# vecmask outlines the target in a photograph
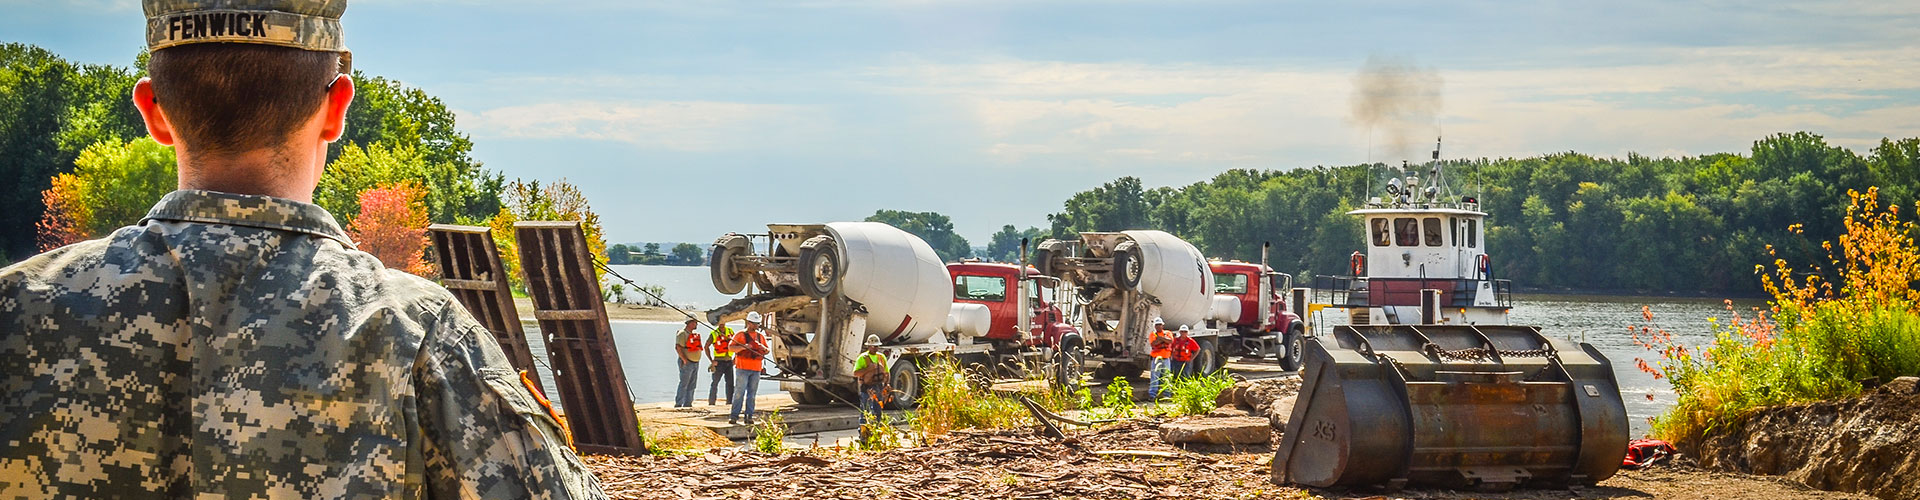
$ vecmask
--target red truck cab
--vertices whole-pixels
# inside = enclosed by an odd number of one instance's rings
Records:
[[[1235,261],[1211,261],[1210,267],[1214,277],[1216,295],[1229,295],[1239,298],[1241,305],[1239,318],[1228,324],[1243,340],[1266,339],[1259,345],[1269,345],[1286,369],[1297,369],[1300,349],[1299,340],[1304,333],[1304,324],[1288,305],[1288,295],[1291,286],[1290,277],[1259,264]],[[1263,311],[1260,297],[1263,279],[1271,298]],[[1228,347],[1229,351],[1256,350],[1250,347]],[[1235,354],[1257,354],[1249,352],[1235,352]],[[1243,346],[1256,345],[1244,342]]]
[[[986,306],[991,312],[991,325],[985,336],[986,341],[1009,342],[1018,340],[1018,334],[1015,330],[1020,311],[1018,297],[1026,297],[1032,315],[1028,331],[1034,334],[1025,341],[1025,346],[1056,346],[1064,335],[1078,336],[1077,330],[1069,324],[1061,308],[1051,300],[1056,297],[1059,284],[1057,279],[1040,274],[1033,267],[1026,267],[1023,281],[1020,267],[1014,264],[971,261],[948,263],[947,267],[954,280],[954,301],[958,303],[974,303]],[[1015,287],[1024,286],[1024,291]]]

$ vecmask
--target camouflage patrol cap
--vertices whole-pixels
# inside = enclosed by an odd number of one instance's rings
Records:
[[[147,22],[147,36],[150,52],[185,44],[214,42],[267,44],[315,51],[347,53],[342,37],[340,19],[346,8],[346,0],[142,0]]]

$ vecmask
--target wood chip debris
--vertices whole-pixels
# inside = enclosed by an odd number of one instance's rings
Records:
[[[1160,440],[1157,420],[1125,422],[1099,429],[1070,431],[1066,440],[1044,439],[1031,430],[959,431],[922,446],[875,452],[823,449],[777,455],[734,449],[715,450],[706,454],[632,457],[592,456],[584,457],[613,498],[817,500],[833,499],[1068,498],[1100,499],[1141,498],[1292,498],[1299,492],[1267,483],[1268,468],[1254,464],[1258,456],[1272,451],[1242,447],[1235,453],[1194,452],[1175,448]]]

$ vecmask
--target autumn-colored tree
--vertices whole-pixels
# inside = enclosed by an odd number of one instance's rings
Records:
[[[36,225],[39,247],[43,251],[86,239],[103,236],[120,227],[137,223],[159,199],[177,187],[176,160],[172,148],[159,144],[146,136],[126,142],[113,141],[94,143],[79,154],[72,172],[52,177],[50,187],[41,193],[41,199],[47,208]]]
[[[43,203],[47,208],[41,219],[36,225],[39,251],[43,252],[85,240],[88,236],[83,229],[88,223],[89,212],[81,201],[78,178],[68,175],[60,175],[52,179],[52,186],[41,193]]]
[[[360,193],[357,201],[360,211],[349,227],[350,236],[358,243],[360,249],[377,257],[385,266],[420,276],[432,277],[433,271],[424,258],[428,240],[426,232],[429,221],[424,201],[425,191],[412,181],[368,189]]]
[[[513,289],[524,291],[525,287],[513,224],[519,221],[581,221],[590,256],[600,262],[605,262],[607,248],[597,214],[592,211],[586,198],[577,187],[563,180],[544,185],[536,181],[524,182],[517,180],[507,184],[503,206],[498,214],[488,221],[501,255],[503,266],[507,269]],[[595,267],[596,281],[604,276],[604,271]]]

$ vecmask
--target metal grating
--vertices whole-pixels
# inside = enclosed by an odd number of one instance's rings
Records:
[[[550,365],[578,450],[587,453],[612,454],[639,454],[645,451],[638,429],[635,412],[604,308],[601,289],[593,271],[593,264],[579,222],[528,221],[515,223],[518,248],[529,294],[536,310],[534,314],[546,342]]]
[[[510,289],[508,277],[501,263],[497,247],[489,228],[472,226],[435,224],[428,227],[435,259],[444,287],[451,291],[463,306],[491,332],[515,369],[532,374],[538,374]],[[538,375],[528,377],[537,386],[541,385]]]

